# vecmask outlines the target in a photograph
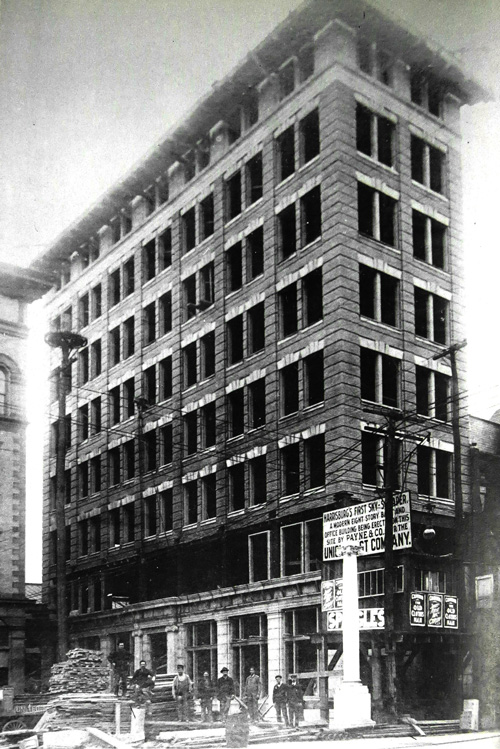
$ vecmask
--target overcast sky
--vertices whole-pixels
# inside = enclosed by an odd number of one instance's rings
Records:
[[[121,175],[201,96],[300,3],[295,0],[0,0],[0,260],[27,265],[59,233]],[[469,388],[471,412],[487,418],[500,404],[500,356],[491,333],[499,322],[500,245],[498,238],[500,151],[500,108],[495,102],[464,109],[464,174],[465,250],[467,267]],[[458,52],[474,76],[491,88],[497,99],[500,92],[500,0],[377,0],[377,5],[402,18],[447,49]],[[39,508],[39,465],[33,456],[41,451],[41,431],[32,428],[30,438],[31,501]],[[30,401],[31,417],[35,422],[43,409],[37,382]],[[31,371],[39,378],[41,350],[32,345]],[[28,565],[28,579],[39,579],[37,554]],[[38,543],[34,535],[28,537],[28,548]],[[37,334],[41,334],[40,314],[36,314]]]

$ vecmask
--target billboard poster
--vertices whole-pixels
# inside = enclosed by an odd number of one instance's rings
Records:
[[[334,580],[323,581],[321,585],[321,611],[330,611],[336,609],[341,609],[343,606],[343,579],[336,579]]]
[[[384,608],[368,608],[366,609],[359,609],[359,626],[360,630],[384,629],[385,623]],[[327,612],[327,631],[342,630],[343,611],[339,609]]]
[[[329,580],[321,582],[321,609],[323,612],[332,610],[336,608],[335,603],[335,580]]]
[[[342,558],[342,547],[348,544],[353,544],[359,547],[359,555],[367,555],[381,553],[384,549],[385,519],[385,509],[383,500],[379,499],[334,510],[323,514],[323,561]],[[394,496],[393,545],[394,550],[412,548],[411,528],[410,492],[404,492]]]
[[[443,596],[440,594],[429,593],[428,595],[427,620],[428,627],[443,627]]]
[[[458,598],[454,596],[445,595],[444,600],[444,628],[458,629]]]
[[[425,626],[426,602],[424,593],[416,592],[411,592],[410,597],[410,626]]]

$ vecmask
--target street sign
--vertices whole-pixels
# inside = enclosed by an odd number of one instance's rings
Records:
[[[343,547],[348,544],[354,544],[359,547],[359,555],[367,555],[381,553],[384,549],[385,523],[385,509],[383,500],[380,499],[338,509],[323,514],[323,561],[341,558],[343,554]],[[394,496],[393,549],[398,550],[412,547],[410,493],[404,492]]]
[[[384,629],[385,623],[384,608],[368,608],[366,609],[359,609],[359,626],[360,630]],[[343,613],[343,609],[337,609],[327,612],[327,631],[342,630]]]

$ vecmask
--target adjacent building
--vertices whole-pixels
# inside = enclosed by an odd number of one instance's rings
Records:
[[[28,332],[26,321],[27,305],[40,297],[51,288],[52,282],[39,273],[0,262],[0,445],[0,629],[0,686],[9,686],[22,693],[28,680],[39,681],[41,673],[41,635],[43,627],[49,626],[46,611],[25,586],[26,464],[25,430],[27,425],[25,411],[26,343]]]
[[[135,655],[171,672],[180,658],[195,677],[207,669],[214,678],[224,664],[241,683],[253,664],[269,687],[277,674],[298,673],[312,704],[325,677],[333,689],[340,667],[340,631],[328,631],[320,606],[320,581],[340,576],[339,562],[323,562],[322,513],[355,501],[374,500],[382,487],[385,413],[399,414],[397,470],[400,488],[410,493],[413,544],[396,554],[396,623],[400,689],[405,706],[430,714],[455,692],[461,626],[444,617],[445,597],[456,597],[460,570],[454,563],[454,500],[450,365],[432,357],[463,337],[463,267],[461,242],[460,107],[484,95],[452,58],[383,15],[368,2],[317,2],[304,3],[214,88],[128,174],[64,232],[33,266],[59,275],[47,304],[53,329],[73,329],[89,339],[75,361],[67,407],[67,602],[55,601],[56,545],[54,509],[58,358],[52,351],[52,403],[45,450],[44,597],[51,607],[67,605],[72,643],[110,650],[124,638]],[[384,654],[376,629],[362,633],[363,676],[379,704],[384,697]],[[373,609],[383,607],[383,557],[377,554],[360,557],[360,606]],[[441,603],[441,619],[410,619],[410,599],[415,592]],[[466,403],[461,396],[465,512],[469,511]],[[460,393],[464,390],[462,352],[458,352]],[[431,524],[437,534],[429,541],[422,534]]]
[[[498,694],[500,671],[500,654],[497,644],[500,616],[500,576],[499,553],[500,522],[500,425],[497,411],[490,420],[470,418],[471,472],[471,493],[473,512],[468,518],[467,533],[469,544],[466,558],[471,602],[469,629],[472,635],[466,658],[467,665],[465,686],[467,691],[466,697],[479,699],[479,715],[481,727],[488,728],[498,725],[500,717]]]

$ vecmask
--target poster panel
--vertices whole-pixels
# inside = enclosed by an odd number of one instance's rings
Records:
[[[429,627],[443,627],[443,596],[440,594],[429,593],[427,599],[428,606],[427,607],[427,623]]]
[[[336,579],[334,580],[323,581],[321,585],[321,609],[323,612],[335,609],[341,609],[343,606],[343,579]]]
[[[424,593],[416,592],[410,592],[410,626],[425,626],[426,620],[426,597]]]
[[[444,600],[444,627],[452,629],[458,629],[458,598],[455,596],[445,595]]]

